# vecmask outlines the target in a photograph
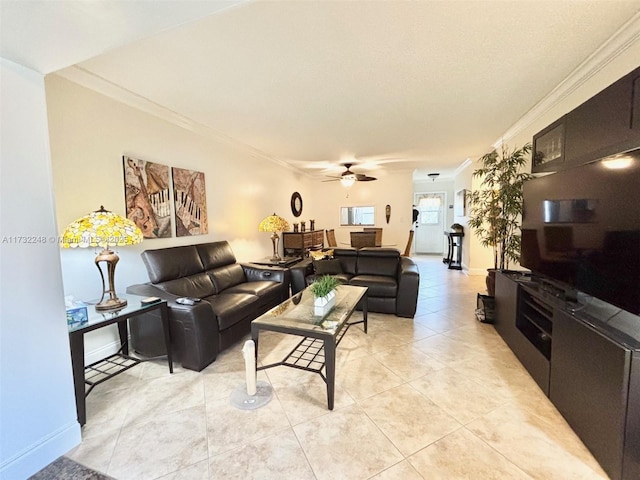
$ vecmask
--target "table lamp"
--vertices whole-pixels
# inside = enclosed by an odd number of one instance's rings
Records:
[[[106,210],[101,205],[100,209],[82,217],[68,225],[64,231],[62,241],[63,248],[92,248],[102,247],[102,251],[96,256],[95,263],[100,273],[102,282],[102,296],[95,306],[97,311],[113,310],[120,309],[127,305],[127,300],[118,298],[115,291],[114,282],[115,268],[119,258],[109,247],[133,245],[142,242],[143,234],[133,221]],[[100,263],[105,262],[107,274],[108,290],[105,286],[105,277]]]
[[[277,233],[279,231],[284,231],[289,229],[289,225],[287,221],[281,217],[277,216],[275,213],[272,215],[267,217],[260,222],[259,231],[266,232],[272,232],[271,238],[273,246],[273,256],[270,260],[273,262],[281,261],[282,259],[278,253],[278,243],[279,237]]]

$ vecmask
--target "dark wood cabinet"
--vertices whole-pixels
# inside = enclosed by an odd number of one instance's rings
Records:
[[[634,144],[627,144],[634,136],[631,127],[631,115],[633,91],[633,79],[627,75],[581,105],[568,114],[565,121],[565,164],[573,166],[583,164],[587,162],[633,148]]]
[[[554,331],[551,368],[551,379],[549,397],[558,410],[597,459],[603,468],[612,479],[640,479],[640,448],[638,444],[640,425],[633,412],[640,404],[638,377],[640,373],[639,357],[630,349],[613,341],[595,330],[583,321],[563,311],[556,311],[554,315]]]
[[[565,129],[565,117],[563,117],[547,127],[533,137],[532,171],[537,172],[557,170],[559,165],[564,161]]]
[[[567,309],[567,304],[544,284],[523,275],[497,272],[496,277],[495,306],[495,328],[522,364],[613,480],[634,480],[640,477],[640,318],[614,308],[613,313],[595,301],[593,307],[586,306],[574,313]],[[623,328],[617,328],[611,320],[615,316]]]
[[[604,157],[634,149],[640,146],[640,67],[603,90],[535,135],[533,139],[533,151],[532,172],[543,172],[556,171],[584,164]]]
[[[540,296],[527,286],[530,282],[527,277],[517,273],[508,273],[496,272],[495,305],[496,312],[494,322],[495,328],[544,393],[548,395],[550,365],[549,356],[551,341],[551,330],[550,319],[541,315],[538,311],[548,311],[553,308],[546,305]],[[539,325],[547,325],[544,329]]]
[[[283,232],[283,248],[286,255],[295,255],[307,257],[309,250],[323,249],[324,243],[324,230],[311,230],[313,231],[299,232]]]

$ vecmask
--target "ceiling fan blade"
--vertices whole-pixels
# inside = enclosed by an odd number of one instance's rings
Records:
[[[355,174],[356,176],[357,181],[373,181],[378,179],[364,174]]]
[[[331,182],[341,180],[341,178],[339,177],[333,177],[331,178],[326,180],[322,180],[322,182]]]

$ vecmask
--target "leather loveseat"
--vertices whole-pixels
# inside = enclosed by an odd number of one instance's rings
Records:
[[[144,251],[141,255],[150,279],[149,283],[130,286],[126,292],[146,296],[157,296],[168,301],[173,357],[180,362],[184,368],[200,371],[215,360],[219,352],[234,344],[250,331],[251,321],[260,315],[288,298],[290,281],[288,269],[237,263],[228,241],[216,242]],[[167,354],[159,321],[141,315],[130,320],[132,348],[143,356],[151,357]],[[202,300],[191,306],[179,304],[175,300],[181,297],[194,297]]]
[[[317,260],[308,258],[291,268],[291,277],[292,293],[295,294],[309,285],[320,275],[334,275],[345,284],[368,287],[368,311],[393,314],[403,317],[413,318],[416,311],[419,283],[419,273],[416,263],[409,257],[401,256],[397,249],[389,248],[367,248],[355,249],[351,248],[339,249],[335,248],[329,259]]]

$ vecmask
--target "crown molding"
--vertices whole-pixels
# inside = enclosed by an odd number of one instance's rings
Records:
[[[557,86],[551,92],[535,105],[511,127],[493,144],[493,148],[498,148],[504,143],[511,139],[531,125],[557,104],[568,96],[605,67],[613,60],[640,40],[640,10],[601,46],[577,67]]]
[[[467,158],[462,164],[458,166],[454,172],[454,178],[455,178],[465,169],[474,162],[469,158]]]
[[[212,128],[189,118],[118,85],[81,67],[74,65],[51,74],[65,79],[129,106],[201,136],[232,146],[245,152],[252,157],[269,161],[289,170],[304,174],[306,173],[294,167],[289,163],[273,157],[251,146],[219,132]]]

